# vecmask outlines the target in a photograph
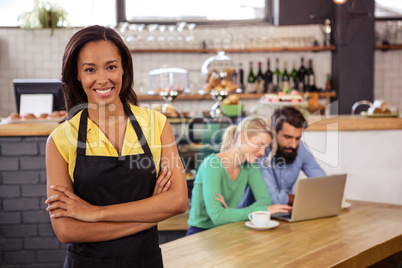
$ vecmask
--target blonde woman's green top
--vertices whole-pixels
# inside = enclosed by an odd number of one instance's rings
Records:
[[[246,162],[242,165],[237,179],[234,181],[230,178],[220,158],[214,154],[210,154],[201,164],[197,172],[192,193],[192,201],[188,224],[190,226],[207,229],[213,228],[228,223],[248,220],[248,214],[254,211],[267,211],[267,206],[271,205],[271,199],[267,187],[264,182],[257,164],[252,165]],[[247,186],[250,186],[255,198],[256,202],[245,208],[237,208]],[[223,196],[228,208],[224,208],[220,202],[215,200],[216,192]]]

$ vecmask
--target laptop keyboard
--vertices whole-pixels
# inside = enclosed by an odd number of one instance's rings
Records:
[[[271,215],[275,218],[285,218],[290,219],[291,217],[291,213],[278,213]]]

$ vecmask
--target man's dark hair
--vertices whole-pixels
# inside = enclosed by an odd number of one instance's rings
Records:
[[[284,122],[286,122],[296,128],[303,128],[303,129],[307,127],[307,121],[299,110],[291,106],[283,106],[275,111],[271,117],[271,123],[277,133],[282,129],[283,123]]]

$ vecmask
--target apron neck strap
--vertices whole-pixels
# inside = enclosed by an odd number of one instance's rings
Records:
[[[77,154],[84,156],[85,156],[86,150],[87,129],[87,127],[88,112],[87,108],[84,108],[81,114],[80,120],[78,133],[77,150]]]
[[[144,153],[149,154],[151,153],[151,151],[148,145],[147,141],[139,124],[135,116],[132,112],[130,108],[129,109],[129,104],[123,104],[124,109],[129,118],[132,125],[140,142],[141,145],[144,152]]]

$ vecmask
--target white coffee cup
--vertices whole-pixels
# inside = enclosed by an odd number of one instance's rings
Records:
[[[270,212],[268,211],[254,211],[248,215],[248,217],[253,225],[257,227],[264,227],[268,226],[271,218]]]

